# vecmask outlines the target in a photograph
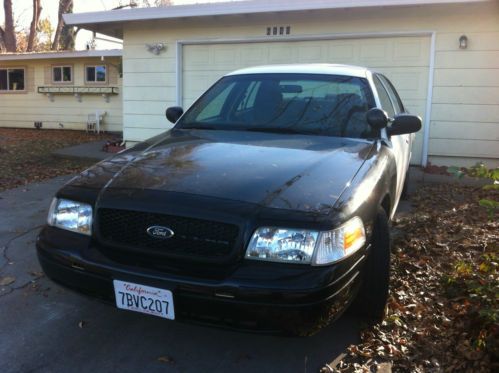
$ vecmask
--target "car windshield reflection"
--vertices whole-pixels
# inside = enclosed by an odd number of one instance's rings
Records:
[[[203,95],[187,112],[178,123],[177,128],[189,128],[254,131],[280,133],[289,133],[358,138],[371,138],[376,136],[366,120],[366,112],[375,105],[367,79],[349,76],[312,74],[249,74],[224,77]]]

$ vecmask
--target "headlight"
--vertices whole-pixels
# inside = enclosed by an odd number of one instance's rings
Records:
[[[259,228],[254,233],[246,252],[246,258],[269,261],[287,262],[310,263],[317,240],[319,232],[315,231],[299,230],[276,228]]]
[[[248,259],[279,262],[297,263],[317,265],[321,265],[330,264],[345,258],[361,248],[366,242],[364,227],[361,218],[355,217],[334,230],[321,232],[317,231],[279,228],[265,227],[257,229],[253,235],[247,248],[245,257]]]
[[[47,224],[60,228],[87,235],[91,235],[92,215],[92,206],[88,204],[65,199],[61,199],[53,198],[49,211]]]

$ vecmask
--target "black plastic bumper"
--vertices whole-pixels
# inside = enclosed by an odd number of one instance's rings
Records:
[[[243,330],[274,332],[283,331],[300,335],[311,334],[338,317],[348,306],[354,297],[360,282],[360,272],[365,256],[366,249],[334,266],[323,267],[293,266],[270,263],[252,263],[241,270],[222,280],[195,278],[155,272],[142,268],[132,267],[113,262],[101,256],[97,248],[78,249],[77,241],[82,235],[56,230],[63,247],[47,237],[53,238],[54,228],[46,227],[37,239],[37,250],[40,263],[47,276],[56,282],[87,295],[115,304],[113,285],[114,279],[171,290],[173,292],[176,320],[195,322]],[[66,249],[68,241],[73,241],[72,249]]]

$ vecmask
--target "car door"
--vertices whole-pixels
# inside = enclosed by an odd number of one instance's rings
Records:
[[[395,136],[391,136],[390,141],[395,159],[397,171],[396,192],[394,211],[402,193],[405,177],[409,162],[410,135],[397,135]],[[390,84],[381,74],[374,74],[373,79],[383,111],[384,109],[390,118],[393,118],[404,111],[403,107],[393,92],[389,92]]]

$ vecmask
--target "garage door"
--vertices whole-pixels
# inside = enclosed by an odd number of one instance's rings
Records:
[[[199,95],[224,74],[240,68],[266,64],[301,63],[339,63],[366,66],[384,74],[393,82],[410,112],[423,116],[425,111],[429,66],[430,37],[394,37],[392,38],[378,38],[308,41],[267,42],[228,44],[199,44],[183,46],[183,96],[182,100],[184,107],[190,106]],[[423,135],[421,130],[416,139],[411,163],[419,164],[421,160]]]

